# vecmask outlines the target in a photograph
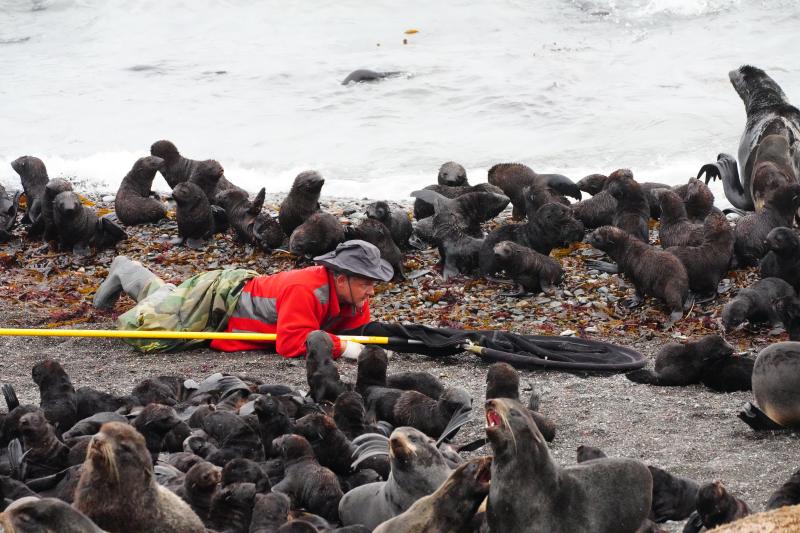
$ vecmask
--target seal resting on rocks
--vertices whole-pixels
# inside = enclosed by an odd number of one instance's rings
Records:
[[[100,431],[92,439],[76,490],[74,507],[94,521],[100,527],[110,532],[143,533],[165,533],[179,531],[190,533],[205,533],[205,527],[189,505],[172,492],[156,483],[151,458],[142,436],[131,426],[117,422],[110,422],[102,426]]]
[[[150,150],[151,155],[163,159],[164,164],[158,169],[170,187],[173,188],[179,183],[184,182],[189,180],[196,170],[201,161],[194,160],[183,157],[179,152],[177,148],[171,141],[165,140],[159,140],[152,144]]]
[[[190,181],[177,184],[173,190],[173,197],[176,203],[176,220],[178,228],[179,242],[185,243],[187,247],[197,250],[203,248],[204,241],[220,230],[225,230],[225,225],[221,228],[214,215],[212,207],[202,189]]]
[[[345,240],[345,229],[334,215],[323,212],[318,212],[313,214],[293,231],[289,240],[289,251],[295,255],[312,257],[324,254],[335,249],[337,245]]]
[[[382,222],[390,231],[394,242],[402,249],[408,247],[408,241],[413,232],[413,227],[408,215],[404,210],[398,209],[392,210],[386,201],[378,201],[368,205],[366,209],[366,217]]]
[[[62,500],[55,498],[40,498],[29,496],[17,500],[10,504],[0,515],[0,529],[9,533],[34,533],[47,532],[70,533],[103,533],[103,531],[86,516]]]
[[[89,246],[93,246],[98,249],[112,247],[118,242],[127,238],[127,235],[122,228],[113,221],[109,215],[98,218],[93,208],[83,205],[78,195],[71,191],[66,191],[57,195],[53,203],[54,220],[58,233],[59,246],[63,250],[69,250],[80,257],[90,254]]]
[[[714,209],[714,195],[706,184],[695,178],[690,178],[686,184],[674,187],[671,189],[683,200],[689,221],[695,223],[701,223]]]
[[[281,204],[278,217],[279,223],[285,234],[291,236],[294,230],[315,213],[320,210],[319,199],[324,180],[320,173],[316,171],[304,171],[297,175],[287,196]]]
[[[9,197],[4,187],[0,184],[0,243],[8,242],[11,238],[11,231],[16,224],[16,217],[18,209],[21,192],[17,192],[13,197]]]
[[[734,349],[719,335],[708,335],[684,344],[670,343],[659,350],[655,357],[655,370],[639,369],[627,373],[626,377],[633,382],[662,386],[683,386],[698,383],[702,383],[715,391],[728,392],[751,389],[751,377],[754,363],[752,359],[733,355]]]
[[[339,396],[347,390],[345,384],[341,381],[338,370],[332,359],[333,343],[329,334],[323,331],[313,331],[306,337],[306,373],[310,396],[318,403],[324,400],[335,402]]]
[[[800,204],[800,184],[795,183],[790,185],[784,185],[770,192],[763,208],[758,212],[742,217],[737,221],[735,229],[735,252],[739,266],[746,266],[757,265],[759,261],[767,251],[764,241],[771,230],[777,227],[791,227],[795,214]]]
[[[768,190],[760,190],[754,194],[754,172],[762,161],[758,157],[761,144],[765,141],[773,143],[772,136],[777,135],[785,138],[788,145],[796,148],[797,141],[800,137],[800,110],[791,105],[779,85],[762,70],[753,66],[745,65],[728,73],[732,85],[744,103],[747,117],[745,129],[740,140],[738,152],[738,161],[728,154],[719,154],[716,162],[702,166],[698,172],[698,179],[704,174],[706,183],[717,178],[722,179],[725,196],[736,208],[751,211],[757,208],[754,197],[764,198]],[[795,182],[800,174],[800,151],[795,149],[790,153],[783,153],[780,158],[783,162],[780,166],[792,171],[791,179]],[[770,149],[761,153],[768,156],[764,162],[772,162],[775,155]],[[771,180],[763,181],[758,183],[770,184]]]
[[[747,320],[751,323],[765,322],[773,326],[780,324],[780,319],[774,306],[774,302],[781,298],[789,296],[795,296],[795,291],[787,282],[778,278],[766,278],[754,282],[751,286],[739,290],[735,297],[724,306],[721,313],[723,326],[727,330],[733,329]]]
[[[649,227],[650,209],[644,192],[640,185],[634,180],[632,172],[627,169],[620,169],[613,172],[609,177],[609,181],[605,188],[617,201],[617,209],[612,220],[612,225],[624,230],[645,243],[649,243]]]
[[[607,253],[617,264],[620,271],[630,278],[636,289],[636,296],[631,305],[638,305],[641,301],[641,297],[648,294],[663,299],[670,311],[669,327],[682,316],[683,307],[687,300],[689,285],[687,272],[678,258],[667,252],[656,249],[623,230],[612,226],[605,226],[593,231],[588,240],[592,246]],[[605,265],[595,262],[587,262],[587,264],[603,267]]]
[[[518,163],[502,163],[493,166],[488,172],[488,182],[500,188],[505,195],[509,197],[513,206],[512,215],[513,219],[523,219],[526,215],[526,203],[523,196],[523,190],[530,186],[541,186],[545,191],[547,197],[541,199],[541,205],[553,201],[566,204],[570,202],[562,195],[568,195],[578,200],[582,198],[580,188],[567,177],[557,174],[538,174],[526,165]]]
[[[767,236],[765,243],[768,251],[760,261],[760,273],[762,278],[771,277],[780,278],[792,285],[796,292],[800,287],[800,237],[791,229],[787,227],[779,227],[771,230]]]
[[[221,193],[227,190],[234,189],[243,190],[233,184],[225,178],[223,166],[217,160],[209,159],[198,163],[194,172],[188,181],[195,184],[202,189],[211,204],[217,204],[217,196]]]
[[[473,186],[466,185],[456,186],[452,186],[437,184],[428,186],[421,190],[436,192],[446,198],[455,199],[465,194],[478,192],[483,193],[491,193],[506,196],[500,188],[488,183],[481,183]],[[417,197],[414,203],[413,210],[414,217],[417,221],[422,222],[435,214],[434,205],[430,200],[422,197]],[[492,218],[498,214],[501,210],[488,218]]]
[[[361,524],[370,530],[405,511],[419,499],[433,493],[449,476],[451,471],[432,439],[417,430],[407,427],[394,429],[389,439],[389,454],[391,465],[391,471],[388,480],[359,486],[345,494],[339,505],[339,516],[343,525]]]
[[[268,251],[280,247],[286,237],[278,222],[266,213],[262,213],[262,209],[265,198],[265,187],[259,191],[255,199],[251,202],[247,193],[240,188],[231,188],[216,195],[216,203],[224,209],[229,224],[234,230],[235,236],[238,241],[248,243]]]
[[[371,218],[364,218],[356,227],[348,226],[344,228],[345,232],[345,240],[362,240],[370,243],[376,246],[380,251],[381,258],[387,261],[392,267],[394,272],[393,281],[401,281],[405,278],[403,270],[403,254],[398,246],[393,239],[390,229],[381,221]]]
[[[666,249],[675,246],[698,246],[702,244],[704,235],[703,226],[699,224],[694,224],[689,221],[684,204],[680,197],[672,191],[665,189],[661,189],[656,192],[660,203],[661,211],[659,230],[659,237],[662,248]]]
[[[494,363],[488,368],[486,379],[486,400],[497,398],[506,398],[519,401],[519,374],[512,366],[506,363]],[[556,429],[555,424],[547,417],[538,411],[538,395],[532,392],[528,407],[532,418],[547,442],[551,442],[555,438]]]
[[[684,533],[699,533],[705,527],[708,531],[720,525],[735,521],[750,514],[750,510],[745,502],[731,495],[720,481],[715,482],[704,485],[698,490],[696,505],[697,510],[689,518],[684,528]]]
[[[420,498],[405,512],[381,524],[375,529],[373,533],[413,533],[421,531],[432,533],[441,533],[466,530],[468,525],[489,492],[489,484],[491,473],[491,457],[481,457],[460,465],[433,494]]]
[[[58,228],[55,223],[53,206],[56,196],[62,192],[73,190],[71,183],[64,179],[60,178],[56,178],[49,181],[46,186],[42,203],[41,214],[44,225],[44,241],[50,241],[58,239]]]
[[[394,404],[391,422],[398,426],[411,426],[421,431],[432,438],[439,438],[455,414],[471,409],[472,403],[472,398],[466,390],[460,387],[449,387],[444,390],[440,398],[435,400],[417,391],[405,391],[399,396]]]
[[[512,241],[501,241],[494,246],[494,252],[497,265],[505,270],[517,285],[518,291],[512,296],[523,296],[529,293],[537,293],[551,288],[560,283],[563,276],[563,270],[558,260],[542,254]]]
[[[635,533],[647,519],[652,499],[652,477],[646,466],[640,462],[626,459],[605,459],[562,468],[553,462],[548,447],[526,408],[517,402],[509,399],[491,399],[485,403],[486,433],[494,452],[491,470],[491,481],[487,509],[487,521],[491,531],[515,532],[588,533]]]
[[[27,206],[25,214],[22,219],[23,224],[27,223],[32,225],[30,237],[38,236],[44,228],[40,219],[46,184],[48,183],[49,179],[46,168],[41,159],[33,156],[21,156],[11,163],[12,168],[19,174],[24,193],[25,193]]]
[[[154,194],[151,190],[153,180],[158,169],[163,166],[165,160],[154,156],[148,156],[137,159],[132,168],[122,181],[116,195],[114,202],[116,214],[120,221],[127,225],[133,225],[156,222],[166,217],[166,208],[163,203],[153,196]]]

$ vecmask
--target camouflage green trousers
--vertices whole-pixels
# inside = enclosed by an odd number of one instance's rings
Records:
[[[256,271],[244,269],[229,269],[206,272],[192,277],[177,286],[169,284],[156,277],[139,293],[137,306],[117,317],[118,329],[125,330],[156,331],[221,331],[225,329],[228,319],[235,309],[246,281],[259,275]],[[126,342],[141,352],[158,352],[182,350],[205,344],[209,340],[197,339],[140,339],[126,339]]]

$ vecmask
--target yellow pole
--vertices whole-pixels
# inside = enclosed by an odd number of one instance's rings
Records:
[[[277,335],[273,333],[210,332],[174,331],[111,330],[98,330],[50,329],[0,328],[0,336],[26,336],[119,338],[173,339],[217,339],[263,341],[276,341]],[[396,339],[388,337],[345,335],[339,337],[344,340],[350,340],[364,344],[388,344]]]

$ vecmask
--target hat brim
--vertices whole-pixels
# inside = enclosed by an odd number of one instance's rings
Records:
[[[338,272],[342,272],[349,275],[353,275],[377,281],[388,282],[394,277],[394,271],[392,266],[384,259],[380,259],[378,267],[367,270],[357,268],[352,266],[348,267],[344,267],[334,261],[326,259],[319,259],[315,258],[316,262],[333,270]]]

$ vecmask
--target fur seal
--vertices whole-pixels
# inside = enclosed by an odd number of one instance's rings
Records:
[[[469,186],[467,178],[467,173],[464,167],[458,163],[451,161],[442,164],[439,169],[437,177],[438,184],[452,187],[459,186]]]
[[[187,181],[194,173],[200,161],[189,159],[182,156],[176,147],[171,141],[165,140],[159,140],[152,144],[150,150],[151,155],[163,159],[164,164],[158,169],[170,187],[173,188],[179,183]]]
[[[114,422],[102,425],[100,432],[92,438],[76,490],[74,507],[94,521],[98,526],[111,532],[164,533],[178,531],[189,533],[205,533],[205,528],[201,520],[181,498],[155,482],[150,454],[147,450],[144,438],[130,425]]]
[[[780,320],[788,334],[791,341],[800,341],[800,299],[795,296],[788,296],[780,298],[773,302],[774,308]]]
[[[34,237],[39,235],[44,228],[40,220],[45,189],[49,179],[46,168],[41,159],[33,156],[21,156],[11,163],[12,168],[19,174],[24,193],[25,193],[27,206],[25,214],[22,219],[23,224],[27,223],[32,225],[30,236]]]
[[[727,330],[733,329],[747,320],[751,323],[765,322],[773,326],[780,324],[780,318],[773,304],[780,298],[795,296],[795,290],[785,281],[778,278],[766,278],[754,282],[751,286],[741,289],[723,308],[721,313],[723,326]]]
[[[506,398],[519,401],[519,375],[516,369],[506,363],[493,363],[489,368],[486,378],[486,388],[485,399]],[[555,437],[556,429],[555,425],[549,418],[538,411],[538,398],[534,401],[536,394],[532,392],[528,408],[532,418],[547,442],[551,442]]]
[[[800,343],[789,341],[772,344],[761,350],[756,358],[752,376],[752,386],[753,394],[759,407],[770,419],[784,427],[795,427],[800,425],[800,383],[797,379],[800,375],[796,370],[800,360]]]
[[[221,480],[220,468],[204,460],[200,460],[189,468],[182,480],[180,486],[175,489],[175,493],[188,503],[192,509],[204,523],[209,519],[210,510],[213,496]]]
[[[274,440],[281,435],[292,432],[292,423],[286,409],[281,401],[274,397],[268,395],[259,397],[255,402],[254,406],[254,410],[259,422],[259,432],[264,450],[265,456],[268,458],[278,456],[279,450],[272,445]]]
[[[690,341],[685,344],[670,343],[661,348],[655,357],[654,371],[645,368],[626,373],[628,379],[635,382],[661,386],[683,386],[698,383],[702,383],[715,391],[728,392],[751,389],[751,377],[754,363],[752,359],[733,355],[734,349],[719,335],[708,335],[696,340]]]
[[[733,231],[725,216],[721,213],[711,213],[706,218],[703,225],[703,242],[697,246],[682,246],[666,248],[667,252],[677,257],[685,267],[688,277],[690,290],[697,295],[702,295],[706,298],[712,298],[716,297],[718,287],[721,280],[728,272],[733,255],[734,239]]]
[[[782,279],[790,284],[796,291],[800,289],[800,237],[791,229],[787,227],[779,227],[771,230],[767,235],[765,243],[768,250],[759,263],[761,278],[774,277]]]
[[[460,465],[433,494],[420,498],[405,512],[379,525],[373,532],[378,533],[413,533],[421,531],[432,533],[442,533],[466,530],[468,525],[489,492],[489,482],[491,474],[491,457],[481,457]]]
[[[568,178],[562,175],[554,174],[538,174],[529,167],[518,163],[501,163],[489,168],[487,181],[503,190],[504,194],[509,197],[513,206],[512,217],[520,220],[526,216],[526,203],[523,197],[523,190],[530,186],[538,186],[542,188],[545,196],[540,199],[541,205],[553,201],[568,204],[569,202],[563,195],[571,196],[577,200],[581,200],[581,192],[578,186]]]
[[[387,261],[392,267],[394,272],[393,281],[397,282],[405,279],[403,271],[403,254],[393,238],[390,229],[381,221],[371,218],[365,218],[356,227],[350,226],[345,227],[345,240],[362,240],[370,243],[374,245],[379,249],[381,258]]]
[[[800,184],[794,183],[790,185],[784,185],[768,193],[764,207],[758,212],[742,217],[737,221],[735,229],[735,251],[739,266],[746,266],[757,265],[759,260],[767,251],[764,241],[771,230],[777,227],[791,227],[795,214],[800,204]]]
[[[791,160],[793,148],[789,146],[787,139],[784,135],[768,135],[762,140],[757,149],[752,173],[751,186],[751,195],[756,211],[762,208],[769,192],[783,185],[790,184],[796,182],[797,176]]]
[[[16,217],[18,209],[21,192],[17,192],[11,197],[9,197],[4,187],[0,184],[0,243],[8,242],[11,238],[11,231],[16,224]]]
[[[206,196],[200,187],[190,181],[177,184],[173,190],[173,198],[176,203],[176,220],[178,228],[179,241],[185,243],[187,247],[197,250],[203,248],[205,240],[211,237],[218,229],[212,208]]]
[[[324,212],[317,212],[312,214],[292,232],[289,241],[289,249],[291,253],[300,256],[314,257],[334,250],[339,243],[344,242],[346,237],[344,228],[335,215]]]
[[[404,512],[417,500],[434,492],[449,476],[451,471],[432,439],[417,430],[407,427],[394,429],[389,439],[389,455],[391,466],[391,473],[386,481],[367,484],[356,488],[344,495],[339,505],[339,516],[343,525],[361,524],[372,531],[380,524]]]
[[[438,379],[430,373],[417,371],[404,371],[394,373],[386,376],[386,386],[404,390],[415,390],[431,398],[436,399],[440,398],[445,389],[445,385]]]
[[[660,223],[658,233],[662,248],[666,249],[675,246],[699,246],[703,241],[703,226],[699,224],[694,224],[689,221],[684,203],[678,195],[666,188],[656,191],[661,209]]]
[[[56,178],[49,181],[45,187],[41,208],[41,213],[44,226],[44,240],[48,241],[57,240],[59,232],[54,219],[54,201],[57,195],[63,192],[73,190],[71,183],[63,178]]]
[[[280,205],[278,219],[285,234],[291,236],[294,230],[315,213],[320,210],[319,201],[321,189],[324,184],[324,179],[318,171],[304,171],[297,175],[287,196]]]
[[[766,510],[777,509],[781,507],[796,505],[800,502],[800,471],[796,471],[792,475],[784,484],[772,493],[766,505]]]
[[[617,201],[617,209],[612,219],[612,225],[624,230],[645,243],[649,243],[649,227],[650,209],[644,192],[640,185],[634,180],[632,172],[627,169],[619,169],[609,174],[609,181],[605,188]]]
[[[323,331],[312,331],[306,338],[306,374],[310,396],[318,403],[324,400],[335,402],[339,395],[347,390],[345,384],[341,381],[338,370],[332,359],[333,343],[329,334]]]
[[[779,85],[761,69],[747,64],[728,73],[732,85],[744,103],[747,117],[746,125],[739,144],[738,161],[728,154],[719,154],[716,162],[702,166],[698,172],[698,179],[705,173],[705,182],[718,178],[722,179],[725,196],[736,207],[743,210],[753,210],[757,208],[756,200],[766,199],[769,190],[755,188],[754,172],[767,163],[774,163],[775,155],[780,162],[778,167],[794,183],[800,175],[800,152],[796,148],[800,133],[800,110],[791,105]],[[775,149],[778,145],[765,147],[762,152],[763,162],[758,156],[762,143],[773,144],[775,134],[787,140],[783,145],[793,148],[790,152]],[[774,181],[763,175],[758,180],[759,186],[770,186]],[[766,174],[771,174],[776,170],[771,168]]]
[[[191,176],[188,181],[195,184],[202,189],[211,204],[216,204],[218,194],[231,189],[243,190],[233,184],[225,178],[223,166],[217,160],[209,159],[198,163],[194,172]]]
[[[69,429],[78,421],[76,392],[68,375],[58,361],[51,359],[46,359],[35,364],[31,370],[32,379],[39,388],[40,396],[40,405],[48,421],[53,424],[58,436]]]
[[[620,272],[624,273],[635,285],[637,297],[633,303],[640,304],[641,297],[648,294],[664,300],[670,312],[670,324],[682,317],[683,305],[687,302],[689,285],[687,272],[678,258],[669,253],[655,248],[619,228],[605,225],[591,233],[588,240],[592,246],[607,253],[617,264]]]
[[[249,533],[273,533],[281,526],[286,523],[291,506],[291,501],[289,497],[282,493],[272,492],[268,494],[256,494],[254,504]]]
[[[408,215],[404,210],[398,209],[392,210],[386,201],[378,201],[368,205],[366,209],[366,217],[382,222],[388,228],[396,245],[402,249],[408,247],[409,239],[413,232],[413,227]]]
[[[553,248],[564,246],[584,238],[584,227],[582,223],[574,218],[569,208],[557,203],[548,203],[538,209],[526,222],[518,224],[509,224],[499,227],[488,234],[481,244],[479,255],[480,273],[486,277],[497,272],[500,268],[495,257],[494,246],[500,242],[508,240],[529,248],[545,256],[549,255]]]
[[[154,156],[146,156],[138,159],[122,181],[116,195],[114,202],[116,214],[120,221],[127,225],[133,225],[156,222],[166,217],[166,207],[154,194],[151,190],[153,180],[157,171],[164,165],[164,160]]]
[[[337,426],[345,435],[349,439],[353,439],[370,431],[368,427],[366,409],[362,396],[358,392],[352,391],[346,391],[339,395],[334,402],[333,411],[333,418]]]
[[[317,461],[311,446],[306,439],[299,435],[287,435],[281,443],[281,452],[285,465],[285,478],[272,488],[273,492],[281,492],[287,494],[292,500],[295,507],[302,507],[330,521],[339,521],[338,507],[343,495],[336,475],[330,470],[320,465]]]
[[[570,207],[575,218],[581,221],[587,229],[594,229],[606,225],[612,225],[613,221],[613,217],[617,209],[617,201],[608,191],[602,190],[590,198],[571,204]]]
[[[494,252],[496,264],[505,270],[514,281],[518,289],[514,296],[522,296],[529,293],[537,293],[551,288],[560,283],[563,276],[563,270],[558,260],[542,254],[512,241],[501,241],[494,246]]]
[[[57,498],[40,498],[29,496],[15,501],[0,514],[0,530],[10,533],[38,533],[47,532],[70,533],[103,533],[103,531],[81,512],[75,509],[67,503]]]
[[[708,531],[720,525],[735,521],[750,514],[750,510],[746,503],[730,494],[721,482],[716,481],[700,487],[697,494],[696,505],[697,510],[690,516],[684,528],[684,533],[698,533],[705,527]]]
[[[262,213],[262,209],[265,198],[265,187],[259,191],[255,199],[251,202],[247,193],[240,188],[233,188],[217,193],[216,200],[217,204],[225,210],[226,217],[235,234],[237,241],[248,243],[267,251],[280,247],[286,237],[278,222],[266,213]]]
[[[23,457],[23,464],[17,467],[21,474],[21,480],[33,479],[51,475],[64,470],[68,465],[69,448],[57,439],[52,426],[48,423],[43,411],[39,410],[21,416],[19,422],[19,430],[22,436],[25,449],[25,453]]]
[[[681,198],[684,203],[687,215],[690,221],[694,223],[702,222],[714,209],[714,195],[706,184],[695,178],[690,178],[686,184],[671,188]]]
[[[113,221],[112,217],[108,215],[98,218],[94,209],[83,205],[79,196],[71,191],[65,191],[57,195],[53,203],[54,221],[57,228],[59,245],[62,250],[68,250],[79,256],[87,256],[90,252],[89,246],[99,249],[106,248],[113,248],[118,242],[127,238],[125,231]]]
[[[481,183],[473,186],[467,185],[453,186],[437,184],[426,186],[422,190],[434,192],[441,195],[446,198],[455,199],[465,194],[478,192],[485,193],[492,193],[505,196],[503,192],[500,188],[488,183]],[[435,214],[434,204],[431,200],[421,197],[417,197],[414,203],[413,208],[414,217],[419,223]],[[490,217],[496,216],[502,209]]]
[[[647,518],[652,502],[652,477],[648,469],[641,462],[625,459],[607,459],[583,463],[575,466],[561,467],[554,463],[544,439],[526,409],[516,401],[507,399],[491,399],[485,403],[486,433],[494,452],[487,509],[487,521],[491,531],[518,532],[546,531],[550,532],[635,533]]]
[[[391,422],[397,426],[410,426],[435,439],[440,437],[454,415],[465,410],[471,409],[472,403],[472,398],[466,390],[460,387],[450,387],[445,389],[440,398],[435,400],[417,391],[404,391],[394,404]]]
[[[212,463],[222,466],[229,460],[233,458],[245,458],[257,461],[264,461],[264,448],[259,433],[259,428],[247,417],[239,416],[231,412],[218,410],[203,418],[203,428],[207,434],[219,444],[219,450],[206,458]]]
[[[382,72],[365,69],[357,69],[349,74],[341,83],[343,85],[347,85],[350,83],[358,83],[378,81],[387,77],[396,76],[403,73],[399,71],[392,71]]]

